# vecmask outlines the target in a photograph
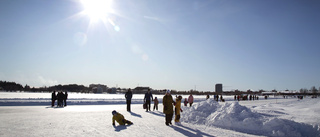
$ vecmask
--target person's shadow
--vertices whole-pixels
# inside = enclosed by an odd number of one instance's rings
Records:
[[[150,111],[151,114],[158,116],[165,117],[165,114],[161,112],[157,111],[156,112]]]
[[[143,117],[139,114],[132,112],[128,112],[133,116],[142,118]]]
[[[210,135],[206,133],[201,132],[201,131],[189,128],[182,125],[178,126],[172,126],[173,129],[185,135],[185,136],[200,137],[206,136],[211,137],[215,137],[212,135]],[[191,133],[194,132],[196,133]],[[191,131],[193,132],[190,132]]]
[[[120,125],[116,126],[112,126],[115,128],[115,131],[120,132],[122,130],[127,129],[127,126],[132,126],[130,125]]]
[[[56,107],[58,106],[50,107],[52,106],[48,107],[50,106],[44,108],[49,109],[61,109],[65,107]]]

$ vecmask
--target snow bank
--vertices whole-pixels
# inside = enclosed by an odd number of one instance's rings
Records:
[[[235,130],[241,132],[258,135],[273,136],[289,136],[293,137],[308,136],[320,136],[319,127],[315,127],[303,123],[299,123],[289,120],[272,117],[267,116],[251,110],[251,109],[241,105],[237,102],[220,104],[212,99],[210,99],[194,105],[190,108],[184,107],[184,111],[181,117],[181,121],[194,124],[199,124],[209,126],[214,126],[226,129]]]
[[[51,104],[51,93],[43,93],[23,92],[0,92],[0,106],[47,106]],[[67,102],[68,105],[105,105],[122,104],[126,104],[125,94],[92,94],[72,93],[68,93],[68,97]],[[144,102],[144,94],[134,94],[131,103],[134,104],[143,104]],[[205,100],[205,96],[194,96],[194,102],[199,102]],[[164,95],[156,95],[156,94],[152,97],[157,97],[159,101],[160,105],[162,103],[162,99]]]

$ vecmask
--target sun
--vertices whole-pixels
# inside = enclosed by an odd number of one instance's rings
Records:
[[[75,15],[75,17],[84,17],[89,18],[88,29],[88,31],[102,27],[102,23],[107,30],[114,30],[117,32],[121,31],[120,30],[120,25],[115,22],[115,18],[118,16],[122,16],[118,13],[117,14],[117,10],[114,10],[113,0],[78,0],[83,6],[83,10]]]
[[[81,0],[82,5],[83,3],[84,9],[83,13],[88,16],[89,16],[90,20],[93,21],[103,20],[103,19],[107,18],[108,14],[113,12],[111,7],[112,3],[112,0]]]

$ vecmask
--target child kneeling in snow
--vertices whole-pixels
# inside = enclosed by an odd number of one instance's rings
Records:
[[[123,125],[128,124],[129,125],[134,124],[130,121],[125,119],[123,115],[119,113],[114,110],[115,111],[112,111],[113,118],[112,119],[112,125],[115,126],[115,121],[116,121],[120,124],[118,125]]]
[[[180,111],[183,112],[181,108],[181,104],[182,96],[178,96],[176,99],[175,108],[175,123],[178,124],[180,123],[179,119],[180,121]]]

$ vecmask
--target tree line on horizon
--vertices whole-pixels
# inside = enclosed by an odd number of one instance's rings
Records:
[[[89,87],[87,87],[83,85],[72,84],[66,85],[58,85],[47,87],[41,87],[37,88],[33,87],[32,88],[28,85],[27,84],[23,87],[21,84],[13,82],[1,81],[0,82],[0,90],[9,91],[23,91],[40,92],[49,92],[62,90],[60,91],[78,92],[86,92],[90,90]]]
[[[22,86],[21,84],[13,82],[4,81],[0,81],[0,91],[7,91],[11,92],[16,91],[20,91],[41,92],[45,92],[60,91],[64,91],[82,93],[92,93],[92,89],[91,87],[87,87],[83,85],[71,84],[65,85],[61,85],[61,84],[53,86],[46,87],[41,87],[37,88],[33,87],[32,88],[28,85]],[[278,93],[275,89],[271,91],[278,94],[291,95],[301,94],[308,95],[318,95],[320,90],[320,86],[318,90],[315,86],[312,86],[309,90],[306,88],[301,88],[298,93]],[[219,93],[207,91],[195,91],[197,90],[181,91],[171,90],[172,95],[173,94],[184,94],[205,95],[212,95],[219,94]],[[259,92],[254,92],[250,90],[244,91],[242,91],[236,90],[232,92],[228,91],[229,92],[223,92],[223,94],[228,95],[233,95],[238,94],[236,95],[243,94],[254,94],[266,92],[267,91],[261,90],[257,91]],[[153,90],[155,94],[160,94],[165,93],[166,89],[162,89],[164,90]],[[128,90],[126,89],[116,88],[118,93],[119,92],[124,92]],[[112,91],[107,89],[107,93],[115,93]],[[141,92],[136,92],[142,94],[143,94],[143,92],[139,91]]]

